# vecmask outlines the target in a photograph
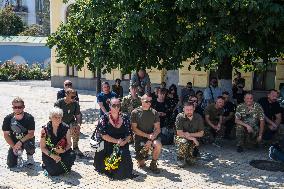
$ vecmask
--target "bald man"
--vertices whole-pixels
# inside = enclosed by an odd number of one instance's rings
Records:
[[[65,80],[64,83],[64,89],[60,89],[62,90],[58,91],[57,96],[57,100],[58,100],[62,98],[66,97],[66,91],[68,88],[72,88],[72,82],[69,80]],[[78,94],[76,91],[76,97],[75,99],[78,103],[79,101],[79,99]]]

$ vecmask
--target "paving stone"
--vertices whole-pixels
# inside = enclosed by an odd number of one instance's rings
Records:
[[[102,188],[113,189],[136,188],[140,189],[157,188],[249,188],[284,188],[284,180],[282,172],[272,172],[256,169],[249,165],[250,160],[268,160],[267,153],[267,149],[247,150],[243,153],[236,153],[236,148],[233,142],[224,141],[223,149],[208,145],[206,146],[201,146],[200,151],[203,156],[199,159],[195,165],[181,169],[176,166],[176,151],[174,146],[164,146],[159,165],[162,170],[161,174],[155,175],[150,172],[149,168],[145,171],[138,168],[135,160],[133,157],[134,169],[135,173],[139,175],[137,178],[120,181],[112,181],[105,176],[99,174],[94,170],[92,156],[92,151],[89,144],[89,138],[96,126],[99,106],[96,102],[95,91],[78,91],[80,98],[80,104],[83,116],[82,133],[79,146],[90,158],[84,159],[77,159],[70,174],[56,177],[45,177],[41,168],[41,153],[39,148],[37,148],[35,155],[36,166],[24,166],[21,170],[17,169],[8,169],[6,165],[6,158],[8,147],[2,136],[0,139],[0,188],[11,188],[15,189],[36,188],[50,188],[54,189],[75,188],[85,189],[90,188]],[[28,81],[26,82],[0,82],[0,121],[2,122],[5,116],[11,112],[11,102],[14,97],[21,96],[25,101],[26,111],[30,113],[35,117],[36,125],[36,141],[38,146],[40,129],[48,120],[48,112],[53,106],[56,99],[56,94],[59,89],[50,87],[50,81]],[[134,150],[132,145],[130,149],[134,158]],[[148,167],[151,161],[147,160]]]

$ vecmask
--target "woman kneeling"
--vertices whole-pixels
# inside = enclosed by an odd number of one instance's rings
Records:
[[[64,173],[68,173],[71,169],[71,168],[74,163],[76,156],[71,147],[72,146],[70,133],[69,126],[62,122],[63,112],[60,108],[53,108],[50,112],[50,120],[42,129],[41,133],[40,146],[42,153],[42,157],[43,165],[44,169],[48,172],[48,174],[52,176],[56,176]]]
[[[132,178],[133,165],[129,149],[129,145],[128,143],[131,137],[132,131],[131,133],[130,122],[128,116],[120,113],[120,103],[119,99],[113,98],[110,102],[110,110],[109,115],[105,115],[101,116],[100,120],[97,127],[98,133],[101,134],[102,138],[104,142],[104,148],[101,152],[96,152],[94,159],[94,165],[97,171],[105,174],[114,179],[119,179]]]

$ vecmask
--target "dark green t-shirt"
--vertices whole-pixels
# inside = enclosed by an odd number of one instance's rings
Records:
[[[214,124],[218,124],[219,120],[221,115],[223,115],[223,109],[216,109],[215,104],[211,104],[207,106],[204,111],[205,116],[208,115],[209,115],[209,120]]]
[[[180,113],[179,113],[176,119],[175,126],[176,124],[176,130],[182,130],[183,132],[187,132],[192,133],[199,132],[204,130],[204,123],[203,119],[199,114],[195,113],[194,112],[192,120],[191,120],[186,116],[184,112]]]
[[[151,108],[148,110],[143,110],[142,107],[137,107],[139,108],[134,109],[131,114],[131,123],[137,123],[137,128],[142,131],[148,134],[152,133],[154,130],[154,124],[158,122],[160,122],[159,115],[157,111]],[[144,138],[136,135],[135,138],[139,139],[140,138]]]
[[[71,123],[75,122],[75,116],[80,114],[80,107],[78,102],[76,101],[69,104],[68,104],[63,100],[65,99],[60,99],[55,102],[54,106],[59,108],[63,110],[63,116],[62,121],[67,124],[69,125]]]

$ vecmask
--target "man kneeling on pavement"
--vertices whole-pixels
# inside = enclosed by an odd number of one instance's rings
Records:
[[[136,155],[136,158],[138,162],[138,166],[141,168],[145,167],[145,161],[148,156],[148,152],[152,151],[152,160],[150,166],[151,171],[156,174],[161,173],[157,166],[157,161],[159,157],[161,152],[162,146],[159,135],[161,130],[160,127],[160,121],[158,112],[152,108],[151,109],[152,97],[148,94],[144,94],[141,98],[141,106],[133,110],[131,114],[131,121],[132,129],[135,135],[134,139]]]
[[[176,119],[176,131],[177,129],[176,145],[178,149],[177,152],[178,166],[183,167],[188,163],[190,163],[188,164],[194,163],[198,151],[197,147],[199,146],[198,138],[201,138],[204,134],[204,124],[203,119],[199,114],[195,113],[194,114],[195,107],[193,103],[186,102],[185,104],[184,102],[184,112],[178,114],[178,115]]]
[[[62,109],[63,113],[62,121],[68,125],[69,125],[71,138],[73,139],[73,149],[77,155],[81,157],[85,155],[79,150],[78,142],[79,143],[80,134],[81,118],[80,107],[78,101],[74,100],[76,99],[76,92],[73,88],[68,88],[66,91],[66,97],[60,99],[55,102],[54,106],[59,108]]]
[[[34,164],[33,154],[35,153],[35,139],[34,135],[35,125],[34,117],[30,114],[24,111],[25,106],[24,101],[20,97],[16,97],[12,102],[12,106],[13,112],[5,117],[3,123],[2,128],[6,142],[11,146],[8,151],[7,162],[8,167],[11,168],[17,166],[23,166],[22,156],[23,150],[26,150],[27,156],[27,160],[26,164]]]
[[[265,123],[264,118],[264,113],[262,108],[260,104],[254,102],[253,96],[251,93],[247,93],[244,97],[244,103],[242,103],[237,107],[235,115],[236,130],[237,144],[237,152],[243,152],[243,148],[246,146],[253,145],[257,145],[262,141],[262,137],[264,132],[264,127]]]

